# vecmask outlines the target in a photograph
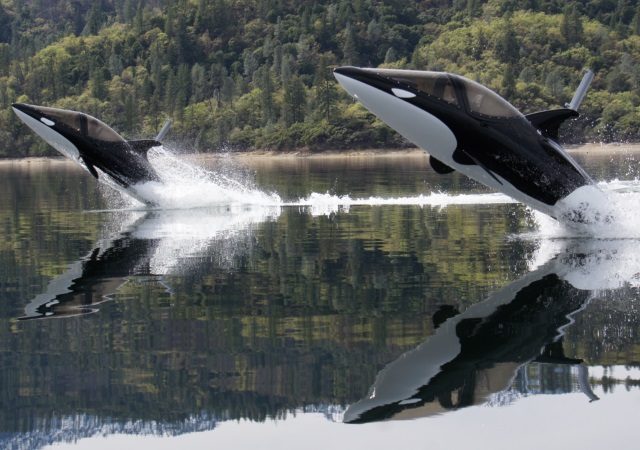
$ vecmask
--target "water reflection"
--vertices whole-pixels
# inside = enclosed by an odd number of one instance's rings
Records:
[[[27,304],[21,320],[69,316],[97,312],[97,305],[112,298],[131,277],[160,277],[179,273],[184,276],[190,268],[197,271],[198,256],[215,254],[221,267],[244,251],[251,240],[251,225],[268,221],[279,214],[279,208],[252,206],[227,206],[213,209],[153,211],[122,211],[110,216],[110,223],[104,224],[108,228],[120,227],[121,231],[113,237],[100,240],[87,255],[70,265],[67,271],[50,282],[45,292],[37,296]],[[172,288],[166,284],[167,292]]]
[[[620,241],[615,243],[595,241],[573,245],[544,265],[498,291],[482,302],[478,303],[459,313],[450,307],[443,308],[433,316],[436,332],[428,340],[384,368],[378,375],[368,397],[350,406],[345,413],[345,422],[359,423],[392,418],[403,419],[425,416],[487,402],[494,395],[510,387],[521,365],[532,361],[577,366],[582,390],[590,400],[597,399],[586,381],[585,368],[581,360],[565,357],[562,344],[565,328],[573,322],[572,315],[583,309],[593,295],[592,290],[610,288],[613,282],[617,284],[637,282],[635,274],[639,267],[637,257],[639,248],[636,242]],[[635,272],[626,280],[620,277],[629,266]],[[614,272],[617,277],[606,276]]]
[[[243,435],[247,422],[293,424],[293,413],[312,412],[340,429],[364,430],[339,423],[359,407],[377,376],[400,359],[415,359],[415,370],[398,371],[404,389],[383,406],[395,418],[456,410],[473,404],[504,405],[528,395],[576,391],[580,368],[588,368],[592,389],[602,400],[591,406],[615,409],[606,394],[620,384],[637,394],[637,376],[625,382],[599,366],[626,365],[640,360],[640,329],[636,326],[640,260],[638,243],[632,240],[550,239],[530,231],[525,210],[512,204],[478,204],[443,208],[405,204],[358,206],[318,215],[303,205],[271,208],[236,206],[180,211],[111,211],[99,192],[87,205],[83,179],[47,170],[30,180],[18,173],[0,180],[15,198],[0,200],[3,239],[0,254],[5,284],[0,283],[0,446],[31,448],[50,442],[119,433],[173,435],[211,429],[214,439],[231,423],[239,424],[237,436]],[[320,180],[336,175],[339,163],[317,176],[312,171],[296,180],[292,199],[327,190]],[[413,186],[421,186],[420,170],[406,171],[397,197],[418,198]],[[412,358],[443,336],[459,341],[454,354],[436,350]],[[345,180],[359,184],[355,170],[341,172],[338,196],[348,193]],[[274,185],[288,182],[278,169],[257,174]],[[373,164],[356,191],[369,192],[368,184],[379,168]],[[14,320],[19,316],[64,318],[60,320]],[[454,420],[476,408],[465,408],[465,412],[439,415]],[[580,393],[580,405],[587,408],[589,397]],[[39,193],[19,200],[18,191]],[[72,316],[87,309],[98,313]],[[501,423],[490,423],[499,432]]]
[[[574,322],[574,314],[584,309],[596,292],[639,285],[640,243],[627,240],[570,240],[550,241],[541,241],[529,261],[534,268],[523,276],[460,313],[454,305],[442,304],[432,317],[434,332],[426,341],[385,367],[378,375],[367,397],[350,405],[344,414],[344,421],[351,423],[422,417],[489,402],[502,392],[512,389],[523,365],[532,362],[575,367],[581,391],[591,400],[597,399],[587,381],[587,369],[582,360],[564,356],[563,341],[567,326]],[[174,294],[170,281],[175,276],[187,277],[190,272],[199,272],[215,254],[214,267],[238,269],[232,262],[235,258],[250,258],[255,237],[252,227],[279,218],[281,209],[242,206],[237,208],[226,207],[219,210],[167,211],[123,211],[112,216],[112,223],[106,226],[122,229],[110,238],[101,240],[85,257],[70,266],[67,272],[50,283],[47,290],[26,305],[24,319],[68,316],[97,311],[96,306],[119,292],[131,277],[146,277],[162,284],[169,295]]]

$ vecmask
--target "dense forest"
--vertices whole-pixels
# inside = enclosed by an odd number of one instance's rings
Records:
[[[640,125],[640,4],[630,0],[561,1],[557,0],[393,0],[382,2],[367,0],[292,1],[283,0],[0,0],[0,143],[0,156],[28,156],[49,154],[53,151],[20,123],[9,106],[16,101],[81,110],[98,117],[128,137],[153,137],[168,117],[175,121],[170,135],[184,151],[216,151],[261,149],[394,147],[408,144],[344,94],[332,76],[332,68],[341,65],[379,66],[449,71],[470,77],[494,89],[525,112],[560,106],[570,100],[586,66],[597,74],[581,111],[582,115],[565,138],[574,142],[638,140]]]

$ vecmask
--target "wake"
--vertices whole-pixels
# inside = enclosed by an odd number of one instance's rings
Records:
[[[224,213],[227,218],[236,215],[254,220],[272,219],[278,216],[283,207],[298,207],[313,215],[328,215],[340,212],[348,212],[351,206],[381,206],[406,205],[444,208],[455,205],[484,205],[513,204],[519,202],[501,193],[484,193],[450,194],[446,192],[435,192],[413,196],[390,198],[376,196],[366,197],[356,197],[326,193],[312,193],[306,197],[291,201],[285,201],[275,192],[266,192],[257,185],[250,174],[232,170],[212,172],[180,159],[161,146],[149,152],[149,159],[164,182],[150,182],[136,187],[137,195],[156,205],[158,210],[181,210],[206,209]],[[585,225],[565,224],[527,207],[535,230],[529,234],[529,238],[558,239],[588,236],[598,238],[611,239],[640,238],[640,231],[636,211],[640,210],[640,180],[623,181],[613,180],[599,183],[599,187],[607,194],[611,204],[601,205],[603,218],[606,214],[612,220],[598,220]],[[125,194],[120,206],[126,209],[144,208],[143,204]],[[594,214],[601,215],[597,207]]]

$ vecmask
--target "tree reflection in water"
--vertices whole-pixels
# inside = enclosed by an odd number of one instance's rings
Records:
[[[0,177],[8,196],[0,200],[3,238],[0,252],[2,276],[0,314],[0,380],[0,429],[25,440],[37,433],[50,436],[75,417],[86,433],[130,428],[133,433],[149,428],[151,422],[174,433],[205,429],[222,420],[283,418],[291,411],[320,411],[333,420],[357,414],[359,421],[425,415],[480,403],[503,404],[523,394],[576,391],[577,373],[561,369],[584,358],[589,367],[637,362],[638,334],[636,316],[638,251],[635,241],[530,240],[521,236],[527,230],[526,213],[516,205],[449,206],[445,209],[414,205],[356,206],[316,217],[300,207],[270,209],[238,207],[233,211],[83,211],[101,208],[72,200],[97,197],[71,174]],[[365,406],[369,386],[384,382],[392,393],[395,380],[404,380],[401,390],[379,405]],[[409,371],[392,369],[402,360],[414,360]],[[358,170],[375,176],[389,184],[387,172]],[[16,317],[44,315],[49,319],[16,321]],[[536,267],[528,268],[537,248],[541,256]],[[444,340],[450,353],[433,344]],[[325,174],[334,181],[337,165]],[[73,317],[84,309],[98,312]],[[556,243],[558,247],[546,252],[543,247]],[[381,400],[386,388],[375,389]]]

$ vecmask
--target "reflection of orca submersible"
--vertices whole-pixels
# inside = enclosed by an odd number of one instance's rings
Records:
[[[577,249],[547,263],[535,271],[529,273],[460,313],[452,308],[439,310],[433,317],[436,330],[426,341],[404,354],[380,371],[367,397],[349,406],[343,420],[348,423],[360,423],[390,419],[407,419],[430,416],[474,405],[484,404],[494,395],[509,388],[520,366],[532,361],[577,367],[579,387],[591,401],[598,399],[588,384],[588,370],[581,360],[568,358],[564,354],[562,342],[566,327],[573,323],[572,316],[585,307],[592,294],[579,275],[585,270],[599,271],[614,263],[617,247],[612,254],[603,249]],[[593,255],[608,255],[600,261]]]
[[[597,208],[607,207],[608,202],[604,193],[596,187],[589,175],[557,144],[559,127],[565,120],[579,116],[577,110],[593,77],[593,72],[588,70],[571,103],[567,108],[539,112],[525,116],[509,103],[491,90],[469,79],[448,73],[406,70],[339,67],[333,73],[347,92],[383,121],[406,138],[429,153],[431,165],[436,172],[444,174],[456,170],[481,183],[557,219],[572,222],[587,223],[601,220]]]

